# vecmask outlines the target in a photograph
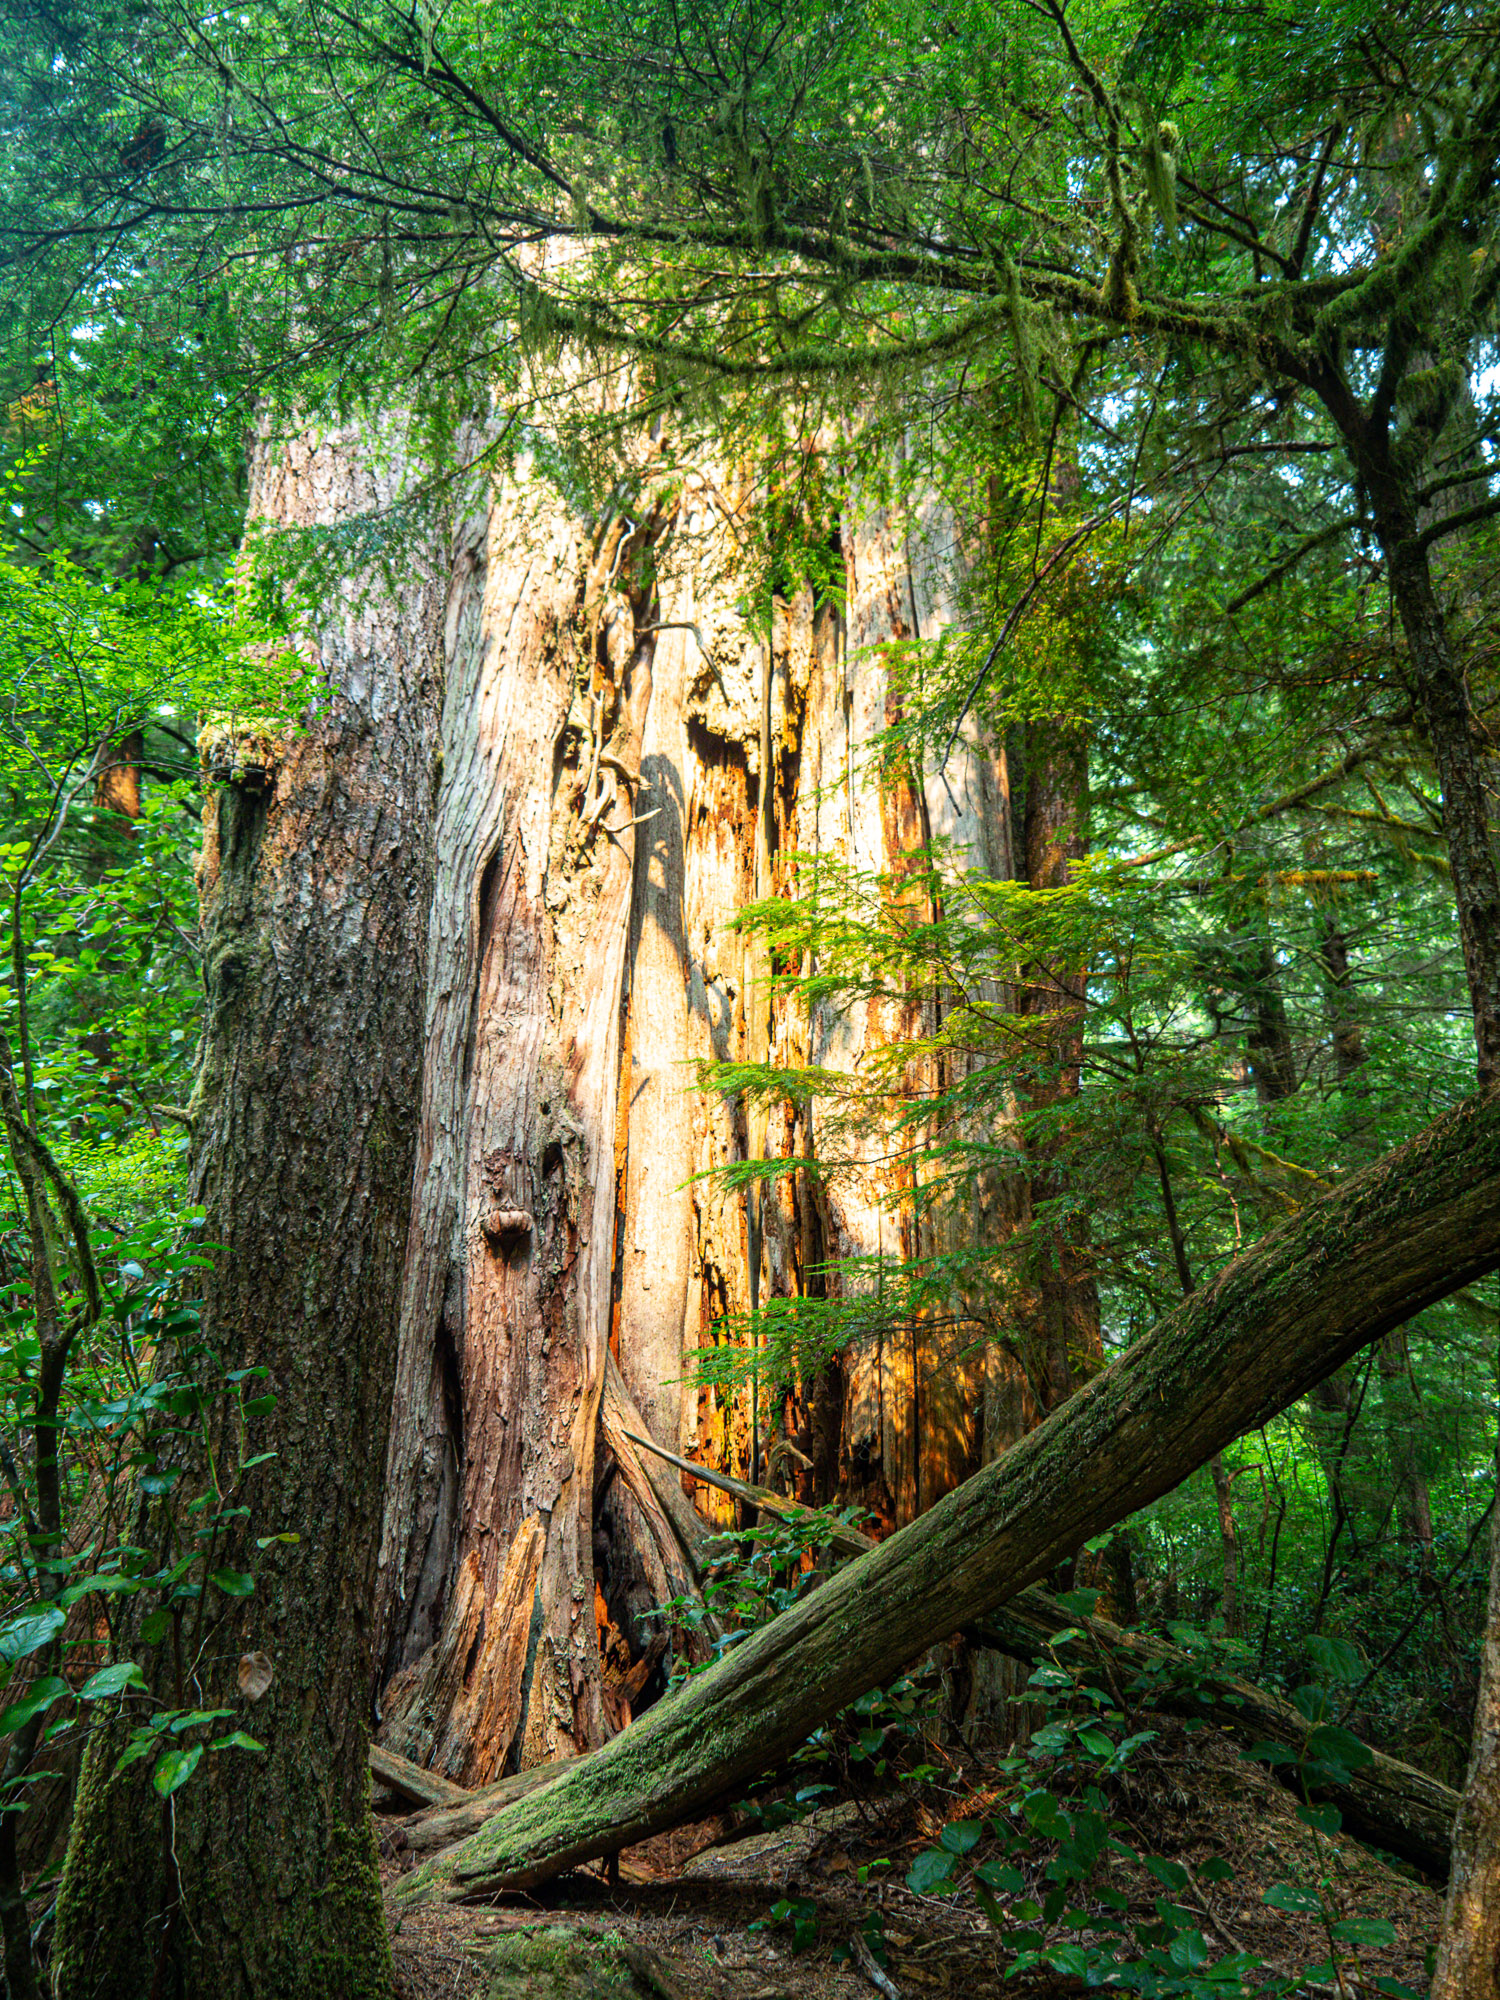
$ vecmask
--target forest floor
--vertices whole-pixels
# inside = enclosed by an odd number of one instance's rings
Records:
[[[1084,1982],[1049,1972],[1005,1980],[1008,1957],[970,1891],[918,1896],[905,1886],[906,1869],[948,1821],[993,1816],[1015,1789],[968,1759],[961,1785],[902,1789],[890,1798],[835,1802],[782,1831],[737,1838],[718,1820],[687,1827],[622,1854],[614,1883],[601,1872],[576,1871],[550,1887],[483,1905],[437,1905],[405,1913],[393,1938],[400,2000],[867,2000],[878,1991],[906,1997],[1084,1993]],[[1395,1947],[1360,1951],[1361,1965],[1346,1974],[1350,1998],[1381,1976],[1425,1991],[1424,1955],[1437,1934],[1441,1895],[1348,1839],[1326,1842],[1319,1862],[1292,1795],[1212,1728],[1193,1734],[1166,1722],[1110,1807],[1138,1851],[1177,1861],[1189,1871],[1191,1886],[1176,1899],[1194,1911],[1214,1956],[1250,1951],[1276,1972],[1295,1973],[1328,1957],[1326,1938],[1314,1920],[1266,1905],[1262,1897],[1278,1882],[1311,1886],[1321,1873],[1339,1915],[1387,1918],[1398,1933]],[[834,1956],[878,1910],[889,1957],[884,1975],[870,1975]],[[816,1938],[795,1954],[789,1923],[752,1930],[782,1899],[812,1906]],[[1145,1871],[1122,1861],[1108,1876],[1143,1917],[1163,1891]],[[1215,1855],[1230,1865],[1233,1877],[1207,1884],[1199,1871]],[[394,1852],[385,1863],[390,1882],[403,1871]]]

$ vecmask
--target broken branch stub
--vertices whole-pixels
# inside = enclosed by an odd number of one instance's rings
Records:
[[[462,1898],[531,1885],[689,1818],[785,1755],[849,1701],[897,1673],[934,1641],[1004,1602],[1097,1534],[1176,1485],[1210,1455],[1295,1400],[1365,1344],[1500,1264],[1500,1098],[1472,1098],[1252,1247],[1005,1454],[661,1702],[629,1730],[413,1873],[398,1892],[405,1902],[441,1893]]]

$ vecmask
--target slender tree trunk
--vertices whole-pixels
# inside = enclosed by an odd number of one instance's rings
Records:
[[[1449,1892],[1430,2000],[1495,2000],[1500,1993],[1500,1813],[1500,1585],[1500,1537],[1492,1526],[1489,1589],[1489,1619],[1483,1642],[1471,1757],[1454,1832]]]
[[[1037,1137],[1028,1145],[1029,1177],[1027,1207],[1031,1220],[1035,1294],[1032,1323],[1023,1336],[1030,1346],[1033,1379],[1039,1384],[1045,1411],[1055,1409],[1098,1367],[1102,1353],[1099,1302],[1086,1217],[1058,1212],[1070,1189],[1059,1136]],[[1027,727],[1025,758],[1025,871],[1031,889],[1041,892],[1063,889],[1084,854],[1088,791],[1087,732],[1055,718]],[[1058,1114],[1078,1097],[1087,981],[1087,966],[1052,964],[1026,968],[1018,993],[1018,1012],[1034,1024],[1031,1080],[1024,1093],[1032,1116]]]
[[[1350,967],[1347,940],[1336,918],[1330,914],[1324,921],[1319,957],[1325,980],[1336,1076],[1340,1085],[1347,1085],[1368,1059],[1355,1002],[1353,975]]]
[[[1493,842],[1479,730],[1462,666],[1456,658],[1434,584],[1428,550],[1420,543],[1418,515],[1395,468],[1388,441],[1367,440],[1363,461],[1392,596],[1407,643],[1411,681],[1436,764],[1442,794],[1444,828],[1473,1014],[1478,1076],[1482,1091],[1500,1089],[1500,874]],[[1500,1533],[1492,1527],[1491,1581],[1472,1756],[1454,1848],[1453,1871],[1432,2000],[1493,2000],[1500,1991]]]
[[[1428,550],[1419,543],[1417,515],[1392,467],[1389,447],[1382,453],[1365,452],[1361,469],[1369,480],[1377,531],[1386,558],[1391,595],[1407,642],[1410,675],[1418,710],[1426,729],[1442,792],[1444,829],[1473,1015],[1480,1088],[1500,1083],[1500,873],[1493,844],[1479,728],[1461,664],[1456,658],[1434,584]]]
[[[1023,1588],[1087,1539],[1173,1486],[1208,1453],[1270,1417],[1350,1354],[1500,1261],[1500,1106],[1477,1098],[1319,1201],[1230,1265],[1007,1454],[743,1643],[600,1752],[495,1819],[461,1847],[409,1878],[405,1893],[417,1898],[441,1889],[467,1895],[540,1880],[577,1861],[624,1846],[684,1817],[784,1755],[830,1714],[907,1663],[939,1632],[967,1622]]]
[[[174,1501],[146,1503],[136,1538],[171,1563],[201,1518],[163,1510],[232,1480],[249,1517],[227,1523],[213,1566],[254,1575],[253,1595],[226,1595],[207,1582],[189,1682],[170,1636],[138,1653],[157,1706],[226,1708],[265,1748],[208,1752],[188,1784],[165,1804],[152,1788],[150,1759],[117,1774],[118,1733],[101,1732],[86,1758],[58,1906],[54,1977],[59,2000],[384,2000],[392,1977],[367,1800],[372,1592],[418,1102],[438,599],[414,563],[400,604],[336,605],[320,638],[327,691],[303,730],[289,737],[265,789],[228,784],[209,793],[201,874],[208,990],[193,1179],[215,1260],[204,1281],[202,1337],[230,1368],[262,1368],[275,1407],[254,1419],[248,1445],[223,1397],[210,1403],[211,1458],[189,1440]],[[255,469],[255,510],[276,525],[327,521],[380,503],[354,440],[261,447]],[[258,1699],[240,1688],[245,1654],[265,1654],[273,1679]],[[273,1455],[241,1473],[243,1451]]]

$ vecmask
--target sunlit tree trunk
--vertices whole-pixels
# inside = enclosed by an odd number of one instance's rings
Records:
[[[812,1014],[769,992],[731,921],[756,892],[797,893],[793,854],[821,854],[881,873],[908,866],[932,829],[955,839],[990,873],[1006,866],[987,843],[1009,829],[1003,766],[966,736],[946,772],[880,774],[869,753],[899,699],[882,647],[952,615],[939,583],[885,515],[844,523],[848,615],[807,588],[772,608],[768,635],[747,618],[741,524],[758,499],[746,475],[664,479],[658,505],[646,461],[637,497],[602,521],[583,522],[543,485],[501,484],[462,545],[450,596],[420,1145],[407,1270],[378,1613],[382,1741],[464,1783],[601,1743],[664,1684],[664,1657],[628,1702],[620,1693],[660,1626],[649,1616],[682,1562],[600,1447],[596,1413],[606,1348],[658,1441],[745,1477],[757,1436],[768,1477],[817,1498],[842,1485],[895,1525],[961,1480],[978,1463],[982,1369],[956,1360],[952,1334],[838,1356],[754,1413],[748,1393],[684,1385],[692,1354],[752,1305],[752,1259],[762,1301],[825,1286],[824,1260],[910,1254],[910,1191],[887,1162],[889,1135],[868,1133],[871,1166],[824,1186],[812,1171],[780,1177],[751,1205],[703,1174],[751,1156],[817,1158],[817,1115],[696,1090],[696,1062],[756,1060],[844,1069],[913,1023],[880,1003]]]

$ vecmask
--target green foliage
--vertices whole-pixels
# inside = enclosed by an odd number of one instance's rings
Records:
[[[1266,1889],[1266,1905],[1308,1921],[1320,1935],[1321,1960],[1296,1973],[1273,1969],[1249,1951],[1220,1951],[1202,1886],[1233,1879],[1232,1867],[1214,1856],[1192,1873],[1180,1862],[1144,1851],[1112,1805],[1122,1776],[1155,1732],[1128,1732],[1121,1694],[1129,1702],[1147,1690],[1136,1682],[1118,1692],[1095,1685],[1089,1671],[1062,1662],[1066,1632],[1054,1644],[1054,1660],[1032,1673],[1024,1700],[1048,1718],[1033,1730],[1027,1752],[1008,1761],[1013,1796],[1004,1815],[948,1823],[935,1846],[919,1852],[906,1874],[907,1888],[924,1897],[971,1892],[1011,1955],[1006,1977],[1054,1972],[1159,2000],[1302,1991],[1307,1982],[1371,1978],[1358,1952],[1393,1945],[1396,1932],[1386,1920],[1347,1913],[1330,1857],[1340,1818],[1333,1808],[1311,1806],[1309,1792],[1319,1785],[1343,1783],[1371,1753],[1345,1732],[1312,1720],[1299,1749],[1265,1746],[1266,1760],[1289,1765],[1305,1796],[1298,1816],[1307,1832],[1306,1874]],[[1122,1862],[1150,1877],[1161,1890],[1145,1912],[1119,1871]],[[1303,1710],[1321,1713],[1334,1699],[1327,1688],[1305,1688]],[[1408,1988],[1379,1976],[1375,1988],[1407,2000]],[[1078,1593],[1070,1606],[1091,1613],[1093,1593]]]

